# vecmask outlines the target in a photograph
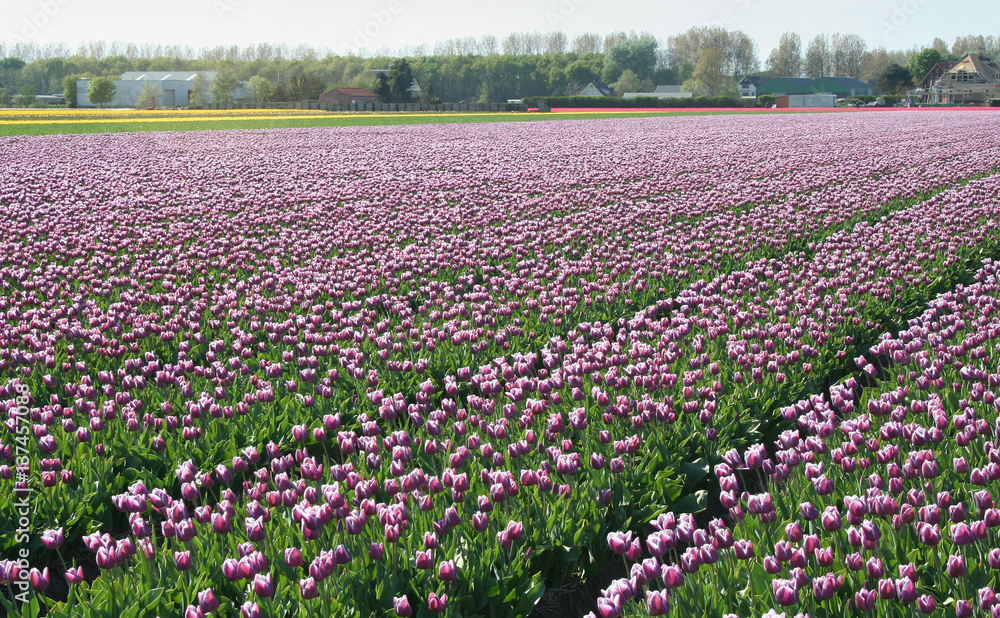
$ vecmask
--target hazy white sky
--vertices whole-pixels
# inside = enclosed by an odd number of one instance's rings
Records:
[[[719,25],[745,31],[757,41],[764,59],[785,30],[801,33],[804,43],[819,33],[856,33],[868,41],[870,47],[883,46],[893,49],[929,44],[937,35],[950,44],[961,34],[991,34],[1000,22],[1000,3],[995,0],[966,0],[960,10],[946,0],[706,0],[702,2],[682,2],[678,0],[508,0],[501,2],[434,0],[188,0],[145,2],[141,0],[4,0],[0,15],[0,35],[8,44],[20,39],[41,43],[64,42],[74,46],[83,41],[96,40],[190,45],[196,47],[265,42],[325,46],[338,53],[362,45],[372,52],[384,46],[394,49],[458,37],[492,34],[500,38],[515,31],[563,31],[571,38],[586,31],[606,34],[616,30],[646,30],[663,39],[697,25]]]

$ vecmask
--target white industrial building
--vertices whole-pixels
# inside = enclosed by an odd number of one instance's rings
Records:
[[[130,71],[123,74],[119,80],[115,80],[115,94],[113,100],[105,107],[136,107],[144,85],[149,82],[155,84],[159,91],[156,103],[157,107],[184,107],[189,104],[190,94],[200,84],[204,86],[204,102],[211,105],[213,98],[209,89],[218,72],[212,71]],[[94,108],[98,106],[90,102],[86,96],[91,80],[77,80],[77,105],[81,108]],[[246,93],[240,88],[233,94],[236,99],[247,98]]]

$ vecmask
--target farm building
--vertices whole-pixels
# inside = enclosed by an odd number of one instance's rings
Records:
[[[934,82],[941,78],[951,67],[953,63],[947,62],[937,62],[928,72],[921,81],[918,87],[929,90],[933,87]]]
[[[756,98],[757,94],[757,89],[766,82],[765,78],[761,76],[745,76],[737,85],[738,90],[741,97],[751,97]]]
[[[1000,99],[1000,67],[981,50],[967,55],[945,72],[935,81],[926,96],[926,102],[938,104],[966,104],[981,105],[992,99]]]
[[[213,71],[131,71],[122,74],[121,78],[115,81],[115,95],[108,107],[135,107],[144,85],[149,82],[155,84],[160,93],[156,105],[165,107],[188,106],[191,92],[202,87],[206,103],[212,103],[213,98],[209,89],[217,73]],[[89,101],[87,97],[90,79],[77,80],[77,105],[82,108],[98,107]],[[235,94],[236,99],[247,98],[246,94],[240,87]]]
[[[854,78],[844,77],[823,77],[812,82],[813,93],[832,93],[838,98],[848,98],[860,96],[875,96],[877,93],[876,88],[870,84]]]
[[[811,94],[815,93],[813,86],[813,80],[808,78],[778,77],[761,85],[756,88],[757,95],[772,95]]]
[[[791,95],[781,95],[776,98],[775,103],[777,108],[831,108],[835,106],[836,99],[836,95],[830,94],[795,94]]]
[[[599,81],[595,81],[590,83],[579,92],[579,96],[614,96],[614,90],[605,83]]]
[[[346,105],[353,104],[372,103],[376,102],[376,95],[372,92],[364,88],[333,88],[320,95],[319,100],[319,104],[337,104]]]

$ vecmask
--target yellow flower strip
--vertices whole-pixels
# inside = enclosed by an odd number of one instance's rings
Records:
[[[192,122],[207,122],[240,119],[253,120],[257,119],[262,120],[335,119],[374,118],[430,117],[440,118],[447,117],[519,116],[528,116],[522,112],[490,112],[486,113],[464,112],[453,113],[437,112],[428,113],[384,113],[380,114],[370,113],[314,114],[257,116],[249,115],[223,117],[217,116],[188,116],[133,118],[99,118],[95,119],[85,118],[39,120],[31,119],[0,120],[0,124],[6,125],[45,124],[70,124],[110,122],[116,123],[173,122],[177,121]],[[569,115],[619,113],[603,111],[599,112],[579,111],[561,113],[557,112],[545,114],[545,117],[558,117]],[[531,114],[531,116],[537,118],[539,114]],[[667,113],[685,110],[677,109]],[[621,113],[631,113],[627,109]],[[641,112],[646,115],[652,112]]]

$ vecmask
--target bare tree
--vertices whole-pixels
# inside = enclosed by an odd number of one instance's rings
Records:
[[[573,52],[580,54],[600,53],[602,50],[602,40],[599,34],[592,33],[584,33],[573,40]]]
[[[944,56],[948,55],[950,52],[949,48],[946,42],[942,38],[937,37],[933,41],[930,46],[931,48],[935,49]]]
[[[905,65],[905,61],[901,63],[893,59],[887,50],[883,47],[878,47],[865,54],[864,63],[861,78],[872,83],[885,73],[886,69],[893,64]]]
[[[717,27],[702,26],[691,28],[683,33],[670,37],[667,42],[668,55],[670,59],[670,66],[678,67],[688,63],[696,65],[703,50],[712,47],[724,50],[729,49],[730,39],[730,34],[725,28]]]
[[[520,55],[525,53],[525,46],[523,36],[519,33],[511,33],[503,40],[502,47],[504,55]]]
[[[959,56],[978,51],[979,49],[987,47],[985,38],[981,35],[967,35],[957,37],[951,51],[954,55]]]
[[[812,79],[819,79],[829,75],[833,65],[832,54],[829,39],[824,33],[816,36],[810,43],[807,49],[805,59],[805,72],[808,77]]]
[[[735,76],[757,73],[760,67],[757,43],[748,35],[741,31],[737,30],[729,33],[729,40],[724,52],[729,64],[729,74]]]
[[[606,55],[615,46],[628,40],[628,34],[623,31],[617,31],[605,36],[603,47],[603,51]]]
[[[548,33],[545,37],[545,53],[563,53],[567,50],[568,44],[568,39],[565,33],[559,31]]]
[[[804,63],[801,37],[796,32],[786,32],[781,35],[778,47],[771,51],[767,61],[767,70],[775,76],[800,77],[803,71]]]
[[[833,59],[833,71],[835,75],[856,78],[860,78],[863,70],[865,54],[867,50],[867,44],[861,37],[855,34],[834,34],[831,38],[831,48]]]
[[[497,55],[499,52],[499,44],[497,38],[491,35],[483,35],[480,40],[480,52],[484,55]]]
[[[539,54],[543,52],[545,46],[544,37],[541,32],[524,33],[525,47],[525,53],[530,54]]]

